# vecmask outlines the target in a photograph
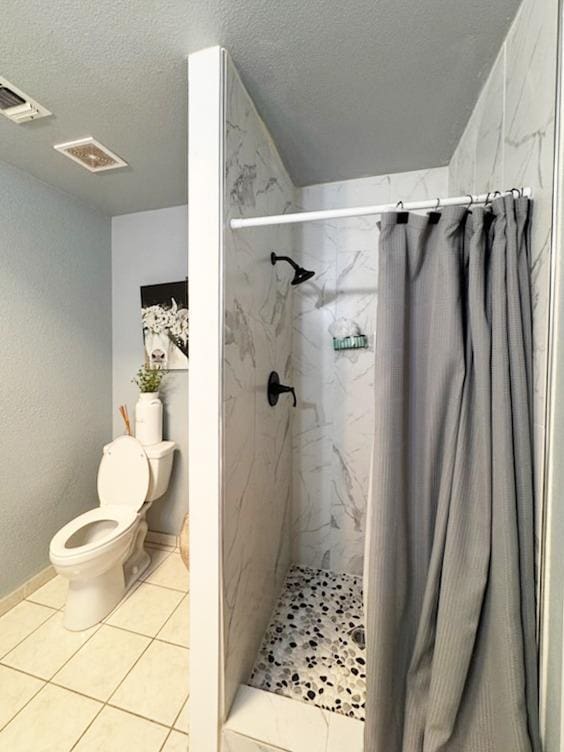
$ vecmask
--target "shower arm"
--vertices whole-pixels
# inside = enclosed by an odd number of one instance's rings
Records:
[[[293,267],[295,271],[299,271],[300,267],[293,259],[288,256],[277,255],[276,253],[272,252],[271,255],[271,262],[273,266],[278,261],[285,261],[289,263]]]

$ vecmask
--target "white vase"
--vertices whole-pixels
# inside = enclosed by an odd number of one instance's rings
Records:
[[[140,393],[135,412],[135,436],[140,443],[145,446],[156,444],[162,441],[163,406],[159,396],[159,392],[153,392],[151,393]]]

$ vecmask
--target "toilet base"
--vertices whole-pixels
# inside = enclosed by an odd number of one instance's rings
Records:
[[[85,580],[73,579],[69,580],[69,587],[64,612],[63,624],[66,629],[73,631],[81,631],[93,626],[101,621],[116,607],[123,597],[126,591],[122,564],[118,564],[102,574]]]
[[[144,547],[148,526],[144,514],[136,528],[133,541],[128,547],[130,552],[124,562],[122,556],[115,565],[105,572],[94,577],[70,579],[63,621],[65,628],[71,631],[81,631],[89,628],[100,622],[118,605],[125,595],[150,565],[151,558]]]
[[[131,553],[123,566],[126,590],[130,588],[144,572],[148,567],[151,561],[151,558],[145,549],[144,544],[148,529],[148,525],[144,517],[140,522],[137,529]]]

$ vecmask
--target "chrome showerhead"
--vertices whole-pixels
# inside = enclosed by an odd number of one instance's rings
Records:
[[[300,266],[289,257],[287,256],[279,256],[272,251],[270,259],[273,266],[279,261],[285,261],[293,267],[294,271],[294,276],[291,282],[291,285],[296,286],[310,279],[315,275],[315,271],[309,271]]]

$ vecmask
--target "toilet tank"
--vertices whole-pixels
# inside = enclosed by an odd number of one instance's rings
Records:
[[[171,475],[174,451],[177,448],[175,442],[169,441],[165,441],[152,445],[143,447],[149,461],[150,475],[150,482],[146,500],[153,501],[163,496],[168,487]]]

